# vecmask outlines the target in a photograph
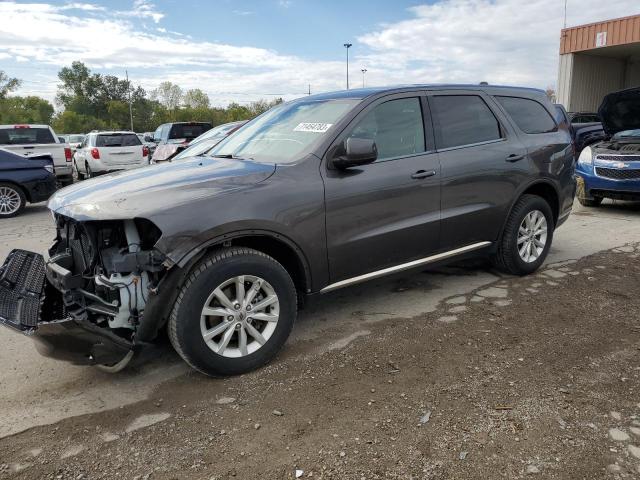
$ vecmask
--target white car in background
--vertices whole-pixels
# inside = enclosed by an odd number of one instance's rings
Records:
[[[134,132],[126,131],[98,131],[89,133],[75,153],[73,161],[74,174],[79,179],[90,178],[98,174],[138,168],[149,164],[149,148],[143,144]]]
[[[74,151],[78,149],[82,143],[86,135],[82,134],[69,134],[63,136],[65,140],[65,142],[69,144],[70,146]]]

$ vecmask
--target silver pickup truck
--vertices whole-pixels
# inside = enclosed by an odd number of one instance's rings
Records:
[[[51,127],[47,125],[38,125],[21,124],[17,125],[0,125],[0,147],[26,157],[38,157],[49,156],[53,161],[56,177],[63,186],[73,182],[72,175],[72,151],[69,145],[65,143],[61,143]]]

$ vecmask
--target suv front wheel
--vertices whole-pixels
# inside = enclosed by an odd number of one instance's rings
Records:
[[[269,362],[283,346],[291,331],[297,315],[297,299],[296,290],[289,274],[276,260],[261,252],[249,248],[236,247],[218,250],[197,264],[185,282],[173,308],[168,325],[170,340],[175,349],[187,363],[204,374],[214,376],[237,375],[253,370]]]
[[[534,272],[542,265],[548,253],[553,239],[554,225],[553,215],[549,204],[541,197],[527,194],[522,196],[516,203],[511,212],[499,243],[497,251],[493,259],[495,265],[501,270],[512,275],[526,275]]]

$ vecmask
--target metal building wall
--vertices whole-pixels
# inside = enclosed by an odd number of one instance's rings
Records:
[[[605,95],[612,92],[625,88],[625,61],[607,57],[582,54],[574,54],[570,91],[569,104],[565,106],[568,111],[596,111]]]
[[[560,54],[557,86],[556,101],[566,107],[569,111],[569,102],[571,95],[571,78],[572,76],[574,53]]]

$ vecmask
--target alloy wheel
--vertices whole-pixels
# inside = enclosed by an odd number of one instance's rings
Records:
[[[273,334],[276,328],[279,317],[279,299],[272,286],[262,278],[250,275],[240,275],[227,280],[213,290],[207,299],[201,313],[201,320],[200,324],[202,337],[209,348],[219,355],[230,358],[237,358],[249,355],[261,348]]]
[[[19,193],[14,189],[10,187],[6,186],[0,186],[0,214],[7,215],[11,215],[16,213],[20,209],[21,203],[21,198]]]
[[[547,231],[548,227],[545,215],[540,210],[533,210],[528,213],[522,221],[518,230],[518,235],[517,246],[520,258],[527,263],[533,263],[541,256],[546,246],[547,240]]]

